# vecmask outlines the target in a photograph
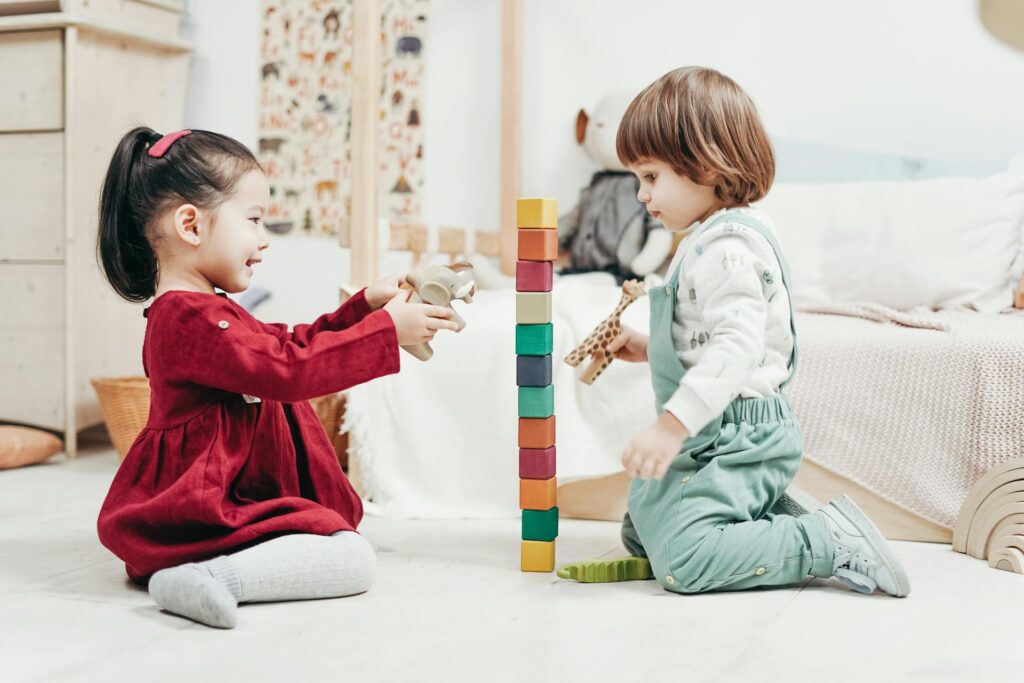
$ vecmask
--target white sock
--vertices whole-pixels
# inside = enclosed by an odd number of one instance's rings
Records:
[[[205,563],[190,563],[158,571],[149,579],[149,594],[157,605],[167,611],[213,627],[222,628],[234,628],[237,622],[237,599],[227,585],[212,574]]]

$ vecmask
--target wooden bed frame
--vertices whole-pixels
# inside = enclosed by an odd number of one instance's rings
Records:
[[[1017,504],[1012,482],[1003,481],[998,492],[972,491],[958,519],[957,531],[922,517],[848,479],[807,457],[795,480],[798,492],[824,502],[841,493],[849,493],[889,539],[953,543],[956,550],[989,560],[992,565],[1020,573],[1024,567],[1024,493]],[[516,245],[515,201],[520,192],[521,161],[522,9],[519,0],[502,0],[502,29],[500,218],[497,230],[473,229],[473,236],[467,240],[468,228],[442,226],[434,237],[427,225],[415,223],[390,223],[386,248],[393,251],[410,251],[416,264],[427,252],[432,241],[437,245],[436,252],[454,258],[464,254],[471,239],[476,253],[500,258],[502,272],[511,276],[515,271]],[[379,235],[377,165],[378,117],[377,112],[380,83],[380,43],[375,25],[379,22],[379,0],[361,0],[353,5],[354,38],[352,72],[354,81],[352,122],[353,158],[352,217],[350,230],[340,235],[340,245],[351,250],[351,288],[342,288],[341,299],[378,278],[381,250]],[[628,476],[623,473],[558,486],[559,511],[563,517],[619,521],[623,517]],[[1024,492],[1024,460],[1001,464],[981,480],[978,487],[1002,472],[1004,478],[1020,475]],[[1024,309],[1024,277],[1017,289],[1014,305]],[[359,488],[358,461],[348,462],[350,476]],[[1006,505],[993,506],[990,501],[1007,494]],[[974,518],[981,508],[986,516],[980,523]],[[996,517],[1002,509],[1005,519]]]

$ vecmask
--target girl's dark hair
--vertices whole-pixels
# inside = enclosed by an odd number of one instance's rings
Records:
[[[117,293],[128,301],[141,302],[153,297],[156,288],[157,263],[154,247],[157,237],[152,230],[161,213],[176,203],[191,203],[202,209],[213,211],[228,198],[239,180],[248,172],[263,169],[249,149],[232,138],[208,131],[196,130],[174,142],[161,157],[151,157],[146,150],[163,136],[148,127],[137,127],[125,134],[115,150],[104,180],[100,202],[97,250],[103,274]]]

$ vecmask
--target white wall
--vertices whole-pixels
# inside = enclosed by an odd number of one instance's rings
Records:
[[[529,0],[526,5],[527,48],[525,68],[524,127],[524,194],[555,195],[562,202],[575,202],[577,188],[592,168],[572,142],[573,120],[580,106],[595,101],[611,88],[640,89],[674,67],[693,64],[715,67],[737,80],[753,97],[771,134],[868,151],[963,159],[985,159],[1024,150],[1024,55],[1000,45],[982,29],[973,0],[861,0],[853,4],[804,0],[732,0],[700,1],[632,0],[629,5],[613,0]]]
[[[182,32],[194,47],[190,66],[186,106],[186,126],[215,131],[235,138],[252,149],[256,148],[258,119],[260,2],[249,0],[187,0]]]
[[[524,0],[523,195],[555,196],[564,211],[572,206],[595,168],[572,138],[576,112],[614,89],[639,89],[674,67],[696,63],[716,68],[735,78],[754,98],[772,135],[866,151],[968,160],[1003,158],[1024,150],[1024,54],[1005,48],[983,31],[972,0],[862,0],[854,4],[809,0],[630,0]],[[490,227],[498,222],[500,57],[500,0],[431,0],[423,120],[426,129],[424,219],[430,222]],[[251,0],[192,0],[190,18],[196,49],[189,90],[188,125],[220,130],[254,147],[256,140],[259,4]],[[256,283],[273,289],[277,305],[259,311],[292,322],[333,305],[336,283],[345,279],[348,261],[329,240],[277,237]],[[392,255],[383,271],[402,269],[406,261]]]

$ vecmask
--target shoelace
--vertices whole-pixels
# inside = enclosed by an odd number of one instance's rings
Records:
[[[834,569],[845,568],[866,575],[873,569],[880,567],[882,563],[879,559],[873,560],[858,547],[851,546],[842,542],[840,534],[833,530],[831,534],[833,540],[835,557]]]
[[[873,561],[865,554],[858,550],[847,550],[841,554],[837,549],[836,555],[839,561],[834,567],[848,569],[866,575],[870,575],[869,572],[882,566],[881,562],[877,560]]]

